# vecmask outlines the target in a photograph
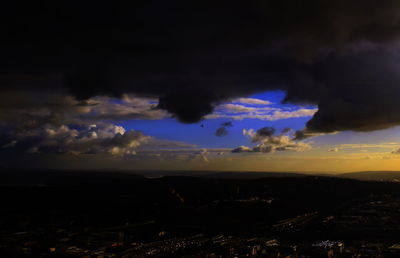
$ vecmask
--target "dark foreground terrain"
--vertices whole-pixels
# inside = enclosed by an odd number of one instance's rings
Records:
[[[209,174],[205,176],[181,172],[177,175],[163,176],[153,173],[151,178],[133,174],[102,172],[30,171],[6,170],[0,171],[0,257],[200,257],[239,257],[243,256],[282,257],[400,257],[400,185],[395,182],[379,182],[330,177],[266,173],[258,177],[241,174]]]

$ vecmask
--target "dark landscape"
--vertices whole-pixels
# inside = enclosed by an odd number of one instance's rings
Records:
[[[11,170],[4,169],[1,173],[0,257],[196,257],[241,256],[280,257],[327,257],[328,252],[334,253],[335,257],[376,257],[380,255],[397,258],[400,253],[400,188],[397,182],[364,181],[328,176],[320,176],[284,173],[225,173],[175,172],[158,172],[158,177],[145,178],[146,173],[129,173],[62,171],[49,170],[45,171]],[[399,173],[393,172],[393,177],[397,177]],[[388,179],[386,172],[384,178]]]

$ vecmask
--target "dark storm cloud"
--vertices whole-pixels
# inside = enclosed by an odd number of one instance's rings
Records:
[[[215,135],[220,137],[222,136],[225,136],[229,134],[228,130],[224,127],[220,127],[216,130]]]
[[[293,135],[292,140],[296,141],[300,141],[304,140],[308,138],[320,136],[330,134],[336,134],[337,132],[338,131],[334,131],[327,133],[317,131],[308,129],[309,128],[303,128],[305,129],[294,131],[292,130],[288,131],[288,133],[293,132]]]
[[[215,135],[221,137],[221,136],[225,136],[229,134],[229,130],[228,132],[227,127],[231,127],[233,126],[233,122],[231,121],[227,121],[229,122],[225,122],[221,123],[221,126],[215,131]]]
[[[256,136],[259,137],[267,137],[271,136],[275,133],[276,129],[272,127],[263,127],[265,128],[258,129],[256,132]]]
[[[367,131],[386,128],[400,124],[399,82],[400,54],[397,45],[400,33],[400,2],[396,0],[373,1],[323,0],[298,1],[293,0],[275,1],[271,0],[255,1],[205,1],[146,1],[126,6],[116,2],[88,4],[56,1],[50,4],[12,2],[2,5],[0,16],[3,39],[0,44],[0,83],[3,93],[10,89],[33,90],[40,92],[70,92],[79,100],[102,94],[119,97],[126,93],[159,98],[158,108],[166,110],[183,122],[189,123],[196,122],[213,111],[214,107],[223,100],[267,90],[281,89],[287,92],[286,102],[318,104],[319,110],[307,124],[309,131],[328,132],[343,130]]]
[[[283,128],[281,131],[282,134],[286,134],[291,132],[293,129],[291,128],[285,127],[287,128]]]
[[[221,126],[226,127],[232,127],[233,126],[233,122],[231,121],[227,121],[229,122],[225,122],[221,124]]]

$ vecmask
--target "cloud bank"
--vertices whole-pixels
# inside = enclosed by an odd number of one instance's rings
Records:
[[[289,132],[286,130],[278,135],[275,134],[275,128],[269,127],[259,128],[256,132],[252,129],[246,130],[248,129],[243,129],[243,135],[248,136],[253,143],[258,143],[253,147],[241,146],[234,149],[230,152],[234,153],[253,152],[270,153],[278,151],[303,151],[311,149],[311,147],[308,143],[300,142],[292,140],[293,136],[286,134]]]
[[[183,3],[176,1],[148,1],[141,3],[97,3],[93,5],[89,3],[55,2],[48,5],[35,2],[20,4],[14,1],[2,6],[1,25],[4,40],[0,41],[0,74],[1,96],[11,89],[26,92],[33,91],[37,97],[46,94],[58,96],[72,94],[79,102],[103,95],[119,98],[125,94],[131,94],[158,99],[157,107],[168,112],[182,122],[189,123],[197,122],[213,112],[217,105],[229,99],[244,98],[256,92],[280,89],[287,93],[285,101],[292,103],[310,103],[318,105],[318,111],[313,116],[307,124],[307,129],[319,132],[331,132],[344,130],[365,131],[384,129],[400,124],[399,83],[400,50],[398,45],[400,33],[400,2],[395,0],[335,1],[314,0],[303,2],[293,0],[283,1],[207,1],[191,1]],[[6,106],[15,105],[29,109],[36,104],[9,98],[0,104]],[[55,108],[49,102],[50,118]],[[253,101],[248,99],[239,99],[239,104]],[[294,114],[276,114],[285,118]]]

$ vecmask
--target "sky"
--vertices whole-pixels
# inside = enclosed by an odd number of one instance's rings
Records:
[[[327,173],[374,170],[400,170],[400,52],[400,3],[394,0],[372,1],[334,1],[314,0],[305,2],[295,1],[204,1],[146,1],[142,3],[78,3],[68,2],[19,4],[15,2],[5,4],[0,20],[4,38],[0,43],[0,166],[11,168],[153,170],[273,171]]]

